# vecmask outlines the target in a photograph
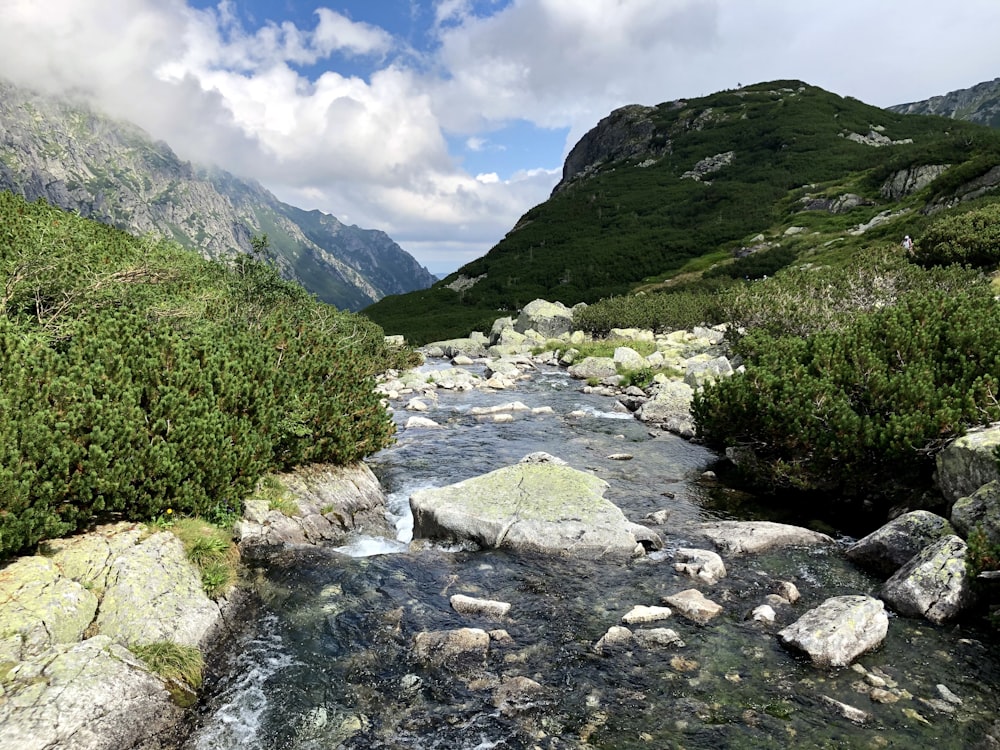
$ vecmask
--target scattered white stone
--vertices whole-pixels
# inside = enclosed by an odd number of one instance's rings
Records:
[[[615,453],[607,456],[608,460],[623,461],[628,461],[633,460],[634,456],[632,454],[624,453]]]
[[[697,589],[689,589],[664,598],[664,602],[672,607],[685,617],[699,624],[705,624],[722,612],[723,608],[718,604],[708,599]]]
[[[633,635],[635,642],[641,647],[646,648],[669,647],[683,647],[685,644],[677,632],[672,629],[666,628],[652,628],[650,629],[640,629],[635,631]]]
[[[634,637],[632,631],[625,627],[621,626],[612,626],[599,641],[595,644],[594,649],[597,653],[602,654],[607,650],[620,649],[627,648],[633,644]]]
[[[406,405],[406,410],[410,411],[425,412],[429,410],[428,404],[417,397],[411,399]]]
[[[675,570],[710,584],[714,584],[727,575],[725,566],[720,556],[716,553],[711,551],[691,548],[682,548],[677,551],[676,556]]]
[[[633,625],[657,621],[672,617],[672,610],[667,607],[637,605],[630,610],[627,614],[622,617],[622,622],[628,625]]]
[[[937,684],[936,688],[940,696],[945,700],[954,705],[963,705],[963,700],[956,695],[944,684]]]
[[[779,581],[777,584],[775,593],[785,599],[788,603],[793,604],[800,599],[800,593],[794,583],[787,581]]]
[[[443,427],[443,426],[431,419],[424,417],[415,416],[409,418],[405,424],[405,429],[418,428],[427,428],[431,429]]]
[[[495,600],[479,599],[460,594],[450,596],[450,603],[453,609],[461,614],[479,616],[485,616],[499,619],[507,615],[511,607],[510,603]]]
[[[550,414],[554,413],[554,409],[550,406],[543,406],[539,407],[531,408],[531,413],[537,415],[546,414]]]
[[[769,604],[762,604],[754,609],[752,612],[752,620],[772,624],[776,621],[776,612]]]
[[[836,700],[828,696],[820,696],[824,702],[831,707],[837,710],[843,717],[856,724],[864,724],[871,718],[867,712]]]

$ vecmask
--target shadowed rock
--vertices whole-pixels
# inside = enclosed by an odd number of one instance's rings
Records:
[[[917,510],[900,516],[853,544],[846,550],[846,554],[850,559],[885,575],[891,575],[925,547],[942,537],[953,533],[951,525],[943,518],[927,511]]]
[[[889,605],[902,614],[912,616],[922,616],[933,622],[940,624],[958,615],[972,601],[965,562],[967,547],[962,538],[952,535],[943,538],[925,548],[900,569],[884,584],[881,595]]]

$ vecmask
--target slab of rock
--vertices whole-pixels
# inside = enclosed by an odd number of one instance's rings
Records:
[[[708,599],[697,589],[689,589],[670,596],[664,597],[663,601],[684,617],[700,625],[704,625],[723,611],[722,606]]]
[[[476,628],[463,628],[454,630],[432,631],[418,633],[414,640],[414,654],[417,659],[427,664],[454,666],[460,662],[484,660],[489,650],[490,636],[486,631]]]
[[[443,426],[429,418],[425,417],[413,416],[415,417],[410,417],[404,425],[405,429],[421,428],[428,429],[438,429]]]
[[[709,584],[714,584],[727,575],[725,566],[720,556],[713,551],[690,548],[682,548],[677,550],[675,557],[677,561],[674,566],[676,570]]]
[[[453,609],[461,614],[473,616],[483,616],[500,619],[506,616],[511,608],[510,603],[500,601],[475,598],[460,594],[450,596],[450,603]]]
[[[534,680],[523,676],[517,676],[504,680],[494,691],[492,698],[493,705],[505,716],[512,716],[531,709],[537,707],[543,699],[544,690],[543,686]]]
[[[574,378],[586,380],[601,380],[617,375],[617,368],[613,359],[609,357],[587,357],[577,363],[575,363],[568,368],[569,375]]]
[[[148,532],[143,524],[121,523],[98,526],[91,532],[71,537],[46,541],[46,557],[57,566],[64,576],[84,586],[89,591],[100,597],[106,588],[108,569],[111,562],[123,552],[138,543]]]
[[[514,324],[514,328],[518,332],[523,333],[529,330],[534,330],[546,338],[552,338],[571,332],[573,328],[573,314],[572,310],[559,302],[552,303],[538,298],[524,306]]]
[[[849,665],[857,656],[876,647],[882,643],[888,631],[888,617],[882,602],[869,596],[853,595],[830,598],[817,607],[807,612],[794,623],[777,633],[779,639],[784,645],[806,652],[817,667],[841,667]]]
[[[553,463],[520,463],[445,487],[417,491],[409,498],[414,520],[414,537],[470,540],[485,548],[502,548],[560,554],[578,554],[588,556],[632,556],[643,552],[637,533],[649,534],[649,530],[629,522],[619,508],[603,497],[608,483],[593,475]]]
[[[944,536],[952,535],[955,531],[945,518],[924,510],[918,510],[900,516],[868,535],[857,541],[846,550],[847,557],[860,564],[884,575],[891,575],[925,547]]]
[[[827,535],[797,526],[765,521],[718,521],[701,524],[700,532],[713,541],[719,548],[735,554],[760,552],[776,548],[796,546],[812,546],[833,544],[834,540]]]
[[[951,502],[971,495],[985,484],[1000,479],[1000,469],[994,452],[1000,445],[1000,425],[992,425],[987,428],[972,430],[955,440],[937,454],[935,479],[944,497]]]
[[[666,423],[672,419],[684,421],[691,421],[691,405],[695,391],[685,383],[677,381],[671,381],[656,387],[649,400],[639,407],[636,413],[637,418],[644,422],[651,423]]]
[[[940,624],[955,617],[970,604],[972,598],[965,562],[967,547],[962,538],[952,535],[943,538],[925,548],[902,567],[885,583],[881,591],[882,598],[897,611],[904,615],[925,617],[932,622]]]
[[[670,618],[672,615],[672,610],[667,607],[637,605],[630,610],[627,614],[622,617],[622,622],[626,625],[633,625],[657,621]]]
[[[684,647],[685,643],[675,630],[667,628],[651,628],[649,629],[639,629],[633,632],[633,637],[636,644],[642,648],[651,648]]]
[[[149,673],[131,653],[101,634],[80,643],[56,645],[9,673],[3,683],[4,696],[0,703],[0,747],[12,750],[50,750],[55,747],[79,750],[118,750],[131,747],[168,729],[182,717],[182,709],[172,702],[163,682]]]
[[[55,643],[77,643],[93,620],[98,607],[98,598],[77,582],[65,577],[57,566],[48,558],[36,556],[18,558],[0,570],[0,636],[5,638],[17,635],[20,639],[19,658],[25,658],[40,653]]]
[[[967,497],[959,498],[954,504],[951,511],[951,523],[960,535],[966,538],[973,529],[978,527],[985,535],[986,539],[992,544],[1000,544],[1000,480],[995,480],[984,485]]]
[[[202,645],[212,634],[220,619],[219,606],[204,593],[199,572],[187,558],[182,543],[172,534],[161,531],[125,551],[112,562],[96,622],[100,632],[123,644],[147,644],[164,641],[195,647]]]
[[[696,389],[733,375],[734,371],[728,359],[724,355],[713,359],[692,361],[687,367],[684,379],[686,384]]]
[[[623,626],[612,626],[598,641],[594,647],[595,653],[604,654],[613,651],[624,650],[634,645],[634,637],[631,630]]]

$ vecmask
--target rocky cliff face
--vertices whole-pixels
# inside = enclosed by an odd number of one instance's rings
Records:
[[[983,82],[969,88],[954,91],[922,101],[897,105],[887,108],[892,111],[904,114],[914,114],[937,115],[957,119],[962,119],[994,127],[1000,127],[1000,77],[991,81]]]
[[[0,188],[20,193],[30,200],[42,198],[52,204],[138,234],[155,234],[170,238],[210,258],[223,258],[251,250],[251,237],[266,232],[283,275],[295,279],[321,299],[342,308],[359,309],[387,295],[427,288],[437,279],[383,232],[345,225],[333,216],[316,211],[306,212],[282,202],[259,184],[220,170],[202,168],[180,160],[166,144],[153,142],[146,133],[134,125],[109,119],[82,106],[37,95],[0,80]]]

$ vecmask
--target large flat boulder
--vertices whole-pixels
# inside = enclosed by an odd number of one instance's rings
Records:
[[[527,304],[521,311],[514,325],[516,331],[522,333],[532,329],[547,338],[553,338],[571,332],[573,328],[573,314],[572,310],[559,302],[552,303],[541,299],[537,299]]]
[[[896,572],[883,586],[881,596],[894,609],[904,615],[922,617],[939,624],[956,617],[971,601],[972,597],[965,562],[967,547],[965,542],[957,536],[951,535],[943,538],[925,548]]]
[[[888,617],[885,612],[883,603],[877,599],[861,595],[831,597],[817,607],[807,612],[794,623],[778,633],[778,638],[785,646],[806,652],[817,667],[846,667],[859,655],[876,647],[882,643],[888,631]]]
[[[79,643],[55,645],[43,653],[20,665],[18,669],[5,677],[3,684],[4,697],[0,702],[0,748],[15,750],[49,750],[56,748],[79,750],[116,750],[133,747],[167,729],[181,718],[182,709],[172,702],[163,681],[151,674],[131,653],[107,636],[99,635]]]
[[[414,537],[470,540],[485,548],[501,548],[559,554],[569,553],[590,556],[630,556],[641,552],[640,536],[648,536],[649,531],[628,521],[620,509],[602,496],[608,487],[604,480],[568,466],[545,462],[516,464],[445,487],[416,491],[409,500],[414,519]]]
[[[993,425],[987,428],[969,431],[966,435],[959,437],[937,454],[935,479],[944,497],[950,502],[969,496],[985,484],[1000,479],[1000,468],[996,459],[995,451],[1000,445],[1000,425]]]
[[[781,547],[826,545],[835,543],[833,539],[827,535],[797,526],[765,521],[719,521],[701,524],[700,532],[713,541],[719,548],[735,554],[760,552]]]
[[[900,516],[854,543],[846,551],[847,557],[863,566],[887,576],[892,574],[928,545],[943,537],[954,533],[951,524],[944,518],[925,510],[918,510]]]
[[[187,558],[182,542],[170,532],[159,532],[125,551],[110,564],[106,587],[96,621],[99,631],[120,643],[130,645],[169,641],[181,645],[197,647],[207,641],[220,621],[220,607],[205,594],[198,571]]]

